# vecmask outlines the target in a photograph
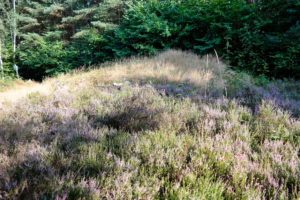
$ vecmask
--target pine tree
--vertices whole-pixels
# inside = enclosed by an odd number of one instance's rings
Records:
[[[8,16],[8,11],[7,11],[5,3],[8,3],[4,1],[1,1],[0,4],[0,64],[1,74],[1,78],[4,79],[4,68],[3,53],[3,43],[7,36],[7,24],[5,20],[3,19],[7,19],[9,15]]]
[[[124,12],[127,3],[131,2],[131,0],[98,0],[90,1],[92,0],[74,2],[73,0],[69,0],[65,2],[64,7],[67,15],[62,19],[62,27],[66,27],[71,26],[72,33],[70,34],[72,38],[80,38],[94,29],[101,31],[115,28],[120,24],[120,20]]]
[[[33,66],[41,66],[45,61],[40,60],[38,65],[35,62],[34,55],[50,53],[46,50],[59,43],[63,46],[58,48],[62,51],[67,50],[64,53],[69,56],[66,60],[73,60],[74,56],[79,54],[85,50],[87,56],[81,61],[74,61],[74,66],[83,65],[89,63],[98,62],[97,55],[101,54],[101,48],[98,48],[100,43],[102,42],[107,30],[111,30],[117,28],[123,15],[128,2],[132,2],[132,0],[0,0],[0,16],[7,31],[1,39],[4,49],[4,58],[2,55],[3,66],[10,66],[20,65],[22,74],[32,74]],[[55,68],[53,64],[47,66],[43,64],[43,67]],[[67,62],[63,67],[70,66]],[[53,51],[50,56],[56,55]],[[54,56],[52,60],[58,60]],[[4,72],[11,68],[7,67]],[[43,43],[43,48],[39,47]],[[10,45],[9,49],[6,45]],[[77,48],[79,44],[80,50]]]
[[[13,59],[13,68],[15,69],[17,77],[19,76],[18,73],[18,68],[16,64],[16,53],[17,49],[18,41],[17,41],[19,33],[23,30],[21,29],[33,21],[26,21],[26,17],[22,15],[23,13],[21,12],[26,2],[25,0],[17,0],[19,1],[13,0],[2,0],[0,7],[2,22],[2,26],[3,26],[1,34],[2,36],[1,41],[3,40],[3,36],[9,35],[4,32],[4,30],[8,30],[11,37],[11,41],[13,53],[12,55]],[[3,68],[3,59],[2,61],[2,70]]]
[[[60,23],[62,16],[63,18],[63,13],[64,7],[63,9],[62,4],[58,3],[58,1],[40,0],[32,0],[27,3],[23,10],[23,16],[24,22],[28,22],[26,26],[23,26],[22,30],[25,34],[28,33],[36,33],[40,35],[42,35],[46,32],[56,30],[58,29],[57,25]]]

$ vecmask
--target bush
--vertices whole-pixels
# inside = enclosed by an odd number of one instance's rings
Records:
[[[46,76],[55,75],[59,73],[68,71],[70,69],[70,65],[66,62],[64,62],[66,57],[68,53],[64,50],[64,42],[51,38],[51,36],[40,36],[37,34],[28,34],[22,42],[21,48],[22,48],[19,52],[19,59],[21,62],[20,74],[25,78],[35,79],[36,80],[40,80]]]
[[[229,1],[225,0],[212,0],[208,1],[190,0],[183,1],[177,0],[149,0],[147,1],[135,1],[124,7],[125,13],[120,19],[119,25],[104,29],[91,28],[80,35],[62,42],[61,37],[62,33],[58,31],[46,33],[42,36],[34,33],[25,35],[21,42],[18,57],[21,75],[27,78],[41,79],[45,76],[53,75],[81,66],[88,66],[109,60],[137,55],[147,55],[171,48],[189,50],[201,55],[218,53],[218,55],[235,69],[257,74],[261,74],[276,78],[289,77],[300,78],[300,59],[298,55],[300,51],[300,22],[298,17],[300,13],[300,3],[296,0],[265,0],[248,3],[244,0]],[[11,75],[12,65],[12,52],[7,50],[4,54],[7,73]]]
[[[172,48],[189,49],[199,54],[214,53],[215,49],[221,57],[237,69],[245,70],[254,73],[277,77],[300,77],[300,60],[298,55],[300,51],[299,32],[300,25],[297,17],[300,13],[300,6],[299,2],[295,0],[287,1],[283,0],[273,1],[260,1],[250,4],[246,4],[244,0],[228,1],[219,0],[207,1],[190,0],[188,1],[167,0],[163,1],[153,1],[139,2],[128,9],[124,18],[119,28],[115,30],[108,47],[113,50],[116,57],[128,56],[138,54],[151,54],[164,49]]]

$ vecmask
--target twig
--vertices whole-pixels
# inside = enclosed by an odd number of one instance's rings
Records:
[[[208,68],[208,53],[207,55],[206,58],[207,56],[206,62],[207,70]]]
[[[219,58],[216,50],[214,48],[214,51],[216,55],[218,63],[219,65],[220,61],[219,63]]]

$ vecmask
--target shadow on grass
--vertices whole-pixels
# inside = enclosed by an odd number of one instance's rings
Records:
[[[186,98],[192,99],[191,100],[196,103],[213,103],[219,102],[225,99],[234,100],[241,105],[248,107],[254,114],[258,111],[262,101],[268,102],[272,102],[275,106],[281,109],[290,113],[292,117],[296,118],[300,117],[300,96],[296,95],[297,91],[300,95],[300,88],[293,88],[290,92],[284,89],[286,87],[282,86],[281,88],[275,84],[269,84],[264,87],[253,85],[244,84],[236,85],[233,88],[225,85],[222,87],[217,88],[210,83],[209,82],[206,86],[194,84],[189,80],[182,82],[178,82],[170,81],[166,78],[161,79],[148,77],[149,78],[137,80],[137,79],[126,81],[125,85],[129,83],[130,85],[149,86],[155,88],[159,94],[169,97],[177,98],[181,99]],[[291,85],[287,83],[287,88]],[[119,86],[118,89],[119,89],[123,86]],[[111,88],[115,86],[109,86]]]

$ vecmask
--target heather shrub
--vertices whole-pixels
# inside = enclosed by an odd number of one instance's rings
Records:
[[[294,134],[298,131],[299,127],[295,124],[294,120],[290,118],[290,114],[279,109],[274,107],[275,106],[271,103],[262,102],[262,103],[258,112],[256,116],[255,117],[253,125],[254,125],[254,129],[255,137],[258,141],[258,142],[263,143],[266,139],[270,140],[271,139],[275,140],[277,139],[281,139],[287,141],[293,142],[296,137],[298,137]]]
[[[109,100],[109,102],[104,102],[107,104],[100,104],[98,108],[98,112],[102,115],[100,121],[102,123],[108,126],[113,128],[131,132],[137,131],[148,130],[155,130],[159,128],[163,119],[163,115],[166,110],[166,105],[162,98],[160,98],[157,92],[151,88],[144,88],[140,89],[135,87],[132,92],[128,87],[122,91],[119,97]],[[106,106],[114,108],[103,116],[102,108],[104,110]]]
[[[40,190],[47,188],[47,184],[48,182],[54,174],[54,170],[51,166],[47,161],[47,156],[49,155],[49,151],[46,147],[42,146],[35,141],[31,141],[33,142],[24,144],[20,143],[16,144],[16,147],[14,151],[9,153],[11,154],[10,159],[6,161],[9,166],[1,165],[6,170],[6,174],[1,175],[0,181],[2,192],[3,197],[10,199],[15,197],[22,198],[31,198],[35,195],[36,187]]]
[[[85,92],[80,99],[80,109],[91,118],[94,118],[92,125],[96,127],[107,126],[114,129],[131,132],[136,132],[150,130],[158,130],[163,129],[174,130],[179,132],[191,130],[196,127],[196,123],[200,123],[199,118],[198,107],[189,100],[187,99],[179,99],[166,97],[163,91],[158,91],[150,85],[146,85],[141,87],[128,85],[119,89],[105,88],[101,91],[97,90],[93,91],[96,97],[87,98]]]
[[[300,173],[299,150],[300,123],[294,111],[265,97],[258,91],[266,91],[278,99],[283,95],[298,102],[298,95],[293,93],[300,87],[293,88],[292,82],[281,85],[279,80],[258,81],[244,74],[234,74],[230,83],[230,71],[225,69],[223,76],[212,72],[209,81],[199,80],[203,67],[200,60],[185,64],[188,59],[179,59],[180,54],[176,51],[163,54],[162,62],[156,62],[142,58],[149,66],[155,62],[158,66],[144,73],[135,61],[125,72],[116,66],[98,71],[64,76],[48,80],[49,92],[43,93],[44,87],[12,102],[4,102],[0,107],[0,199],[190,199],[298,199],[300,188],[299,177]],[[183,81],[187,75],[174,73],[179,66],[175,63],[197,69],[190,81]],[[238,84],[244,84],[261,97],[246,95],[246,91]],[[165,68],[160,71],[157,63],[165,63]],[[153,77],[159,77],[156,81],[150,82]],[[189,53],[182,56],[192,58]],[[276,90],[268,90],[268,85]],[[191,93],[184,92],[190,88]],[[222,84],[207,84],[209,82]]]
[[[248,74],[242,73],[236,73],[231,71],[227,71],[225,75],[226,85],[226,89],[225,94],[228,98],[232,99],[238,99],[241,104],[246,106],[250,108],[255,112],[259,111],[259,106],[262,100],[267,102],[271,101],[275,106],[287,111],[294,117],[300,117],[300,105],[299,107],[300,100],[300,96],[297,94],[300,94],[299,81],[290,80],[292,81],[272,80],[266,79],[266,77],[262,77],[254,78]]]

